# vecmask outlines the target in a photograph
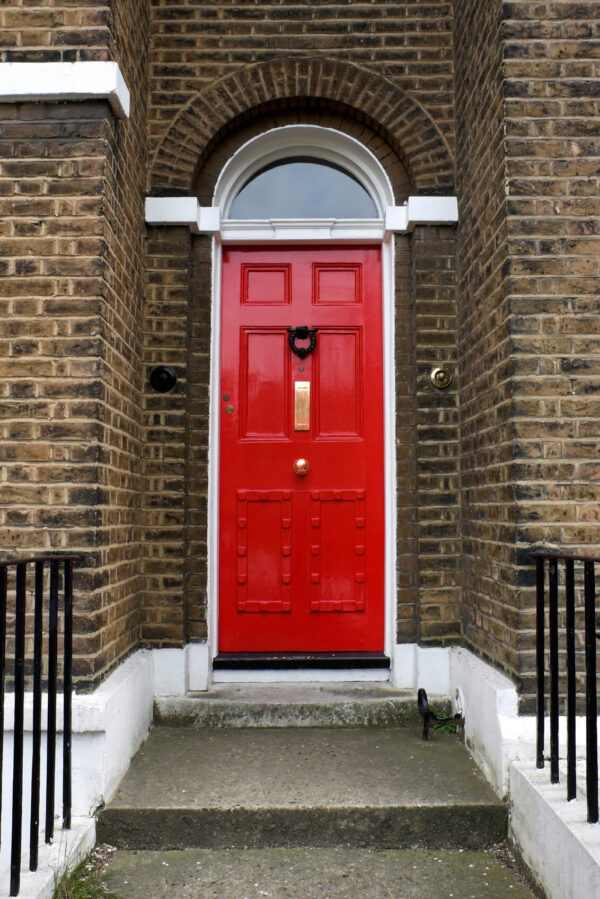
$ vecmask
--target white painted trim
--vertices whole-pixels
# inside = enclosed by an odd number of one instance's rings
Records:
[[[394,281],[395,265],[395,245],[393,235],[381,244],[382,284],[382,313],[384,432],[384,559],[384,607],[385,625],[384,648],[390,659],[392,668],[388,673],[388,679],[393,676],[394,653],[397,613],[397,541],[396,537],[397,517],[395,406],[395,293]]]
[[[153,226],[167,225],[188,226],[191,232],[196,234],[218,232],[221,226],[220,211],[218,207],[201,207],[197,199],[193,197],[169,196],[165,197],[147,197],[145,201],[145,219],[146,223]]]
[[[458,207],[457,198],[453,196],[409,196],[404,205],[387,207],[385,211],[385,232],[409,233],[418,225],[449,225],[458,223]]]
[[[153,695],[185,695],[187,688],[187,661],[185,648],[165,648],[152,650],[153,680]]]
[[[386,234],[397,233],[406,233],[408,230],[408,211],[407,202],[400,206],[388,206],[385,211],[384,224]]]
[[[186,645],[187,657],[187,692],[204,692],[208,690],[209,682],[209,659],[208,644],[195,643]]]
[[[208,645],[204,643],[191,643],[182,648],[169,648],[152,650],[153,677],[153,696],[182,696],[189,692],[202,692],[208,690],[209,676],[209,664]]]
[[[458,222],[458,209],[457,198],[453,196],[409,196],[407,203],[407,229],[411,230],[417,225],[450,225]]]
[[[221,319],[222,244],[215,235],[212,242],[211,310],[210,384],[209,391],[209,439],[207,517],[207,626],[209,671],[208,680],[209,688],[212,678],[212,660],[218,651],[218,590],[219,568],[219,515],[220,439],[219,420],[220,396]]]
[[[118,64],[110,61],[80,61],[76,62],[10,62],[0,63],[0,102],[76,101],[100,99],[107,99],[115,115],[120,118],[128,118],[130,114],[130,93]]]
[[[422,687],[427,691],[428,695],[445,698],[449,695],[450,683],[450,649],[441,647],[421,647],[413,642],[409,644],[396,644],[393,649],[392,685],[400,690],[416,690]]]
[[[232,220],[224,221],[220,230],[221,238],[224,243],[257,243],[286,242],[321,243],[331,241],[349,243],[381,243],[385,236],[383,220],[351,219],[279,219],[267,219],[265,220]]]

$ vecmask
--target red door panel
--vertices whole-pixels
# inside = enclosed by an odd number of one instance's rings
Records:
[[[383,386],[380,248],[374,247],[296,247],[260,248],[234,247],[224,249],[222,291],[221,398],[219,522],[219,650],[224,651],[382,651],[384,631],[384,541]],[[315,350],[303,358],[293,353],[288,341],[288,328],[302,326],[318,329]],[[296,381],[310,387],[310,409],[305,423],[296,414]],[[296,459],[308,459],[309,472],[302,476],[293,471]],[[297,346],[308,346],[308,341],[297,340]]]

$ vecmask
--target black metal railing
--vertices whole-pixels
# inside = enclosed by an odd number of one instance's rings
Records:
[[[537,732],[536,761],[538,769],[544,767],[546,693],[545,688],[546,631],[545,574],[548,570],[548,613],[549,708],[550,742],[550,783],[559,783],[559,733],[560,701],[559,678],[560,648],[559,617],[564,617],[564,656],[566,673],[566,700],[567,757],[567,799],[576,799],[576,722],[577,716],[576,595],[583,596],[583,620],[585,687],[587,820],[592,824],[599,821],[598,802],[597,691],[596,651],[595,566],[600,559],[586,556],[563,554],[552,551],[537,551],[530,554],[536,564],[536,608]],[[564,594],[564,616],[559,616],[559,593]],[[562,563],[564,577],[560,569]]]
[[[47,621],[47,649],[46,688],[48,700],[47,717],[45,822],[45,842],[51,843],[54,835],[58,671],[59,663],[59,611],[63,613],[62,647],[63,727],[63,828],[71,827],[71,720],[73,571],[74,557],[39,556],[31,558],[0,562],[0,810],[2,797],[3,743],[5,708],[5,678],[10,679],[10,661],[14,658],[14,716],[11,847],[10,852],[10,897],[17,896],[20,888],[22,846],[24,717],[26,674],[30,676],[33,699],[29,869],[34,872],[38,866],[42,729],[42,695],[44,683],[44,622]],[[26,637],[33,635],[32,653],[26,655]]]

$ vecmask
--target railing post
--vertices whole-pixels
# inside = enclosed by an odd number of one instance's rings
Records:
[[[588,822],[593,823],[598,823],[598,768],[597,723],[596,646],[595,613],[595,586],[594,563],[587,560],[584,564],[585,631],[586,683],[586,779]]]
[[[70,559],[64,562],[64,660],[63,673],[64,715],[63,738],[63,828],[69,829],[71,825],[71,755],[72,721],[72,625],[73,575],[73,564]]]
[[[559,678],[558,667],[559,663],[558,642],[558,565],[556,559],[552,558],[549,561],[549,629],[550,651],[550,755],[551,783],[555,784],[559,782]]]
[[[30,871],[37,871],[38,864],[40,785],[41,727],[42,703],[42,658],[44,561],[36,561],[35,566],[34,640],[33,675],[33,707],[32,740],[31,808],[30,817]]]
[[[6,614],[7,602],[8,574],[7,567],[3,565],[0,568],[0,834],[1,832],[1,822],[3,767],[4,755],[3,751],[4,747],[5,691],[4,683],[5,679],[6,629]]]
[[[544,768],[544,736],[545,714],[544,646],[544,579],[545,559],[539,556],[536,560],[536,660],[537,682],[537,741],[536,762],[537,768]]]
[[[22,822],[23,753],[24,703],[24,680],[26,589],[26,563],[18,563],[16,570],[15,648],[14,669],[14,719],[13,742],[13,781],[12,814],[10,883],[10,897],[17,896],[20,888],[20,877]]]
[[[47,844],[53,840],[54,830],[55,771],[56,747],[56,704],[57,682],[57,625],[58,601],[59,561],[51,560],[50,567],[49,626],[48,649],[48,706],[47,729],[47,770],[46,793],[45,828],[45,840]]]
[[[574,562],[571,558],[565,561],[565,588],[566,622],[567,701],[567,797],[569,801],[576,799],[576,674],[575,651],[575,587]]]

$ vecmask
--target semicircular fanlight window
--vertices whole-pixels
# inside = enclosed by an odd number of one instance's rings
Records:
[[[263,168],[246,182],[235,197],[229,211],[229,219],[338,218],[378,218],[378,213],[375,204],[368,192],[356,178],[344,169],[324,160],[299,156],[279,161]]]

